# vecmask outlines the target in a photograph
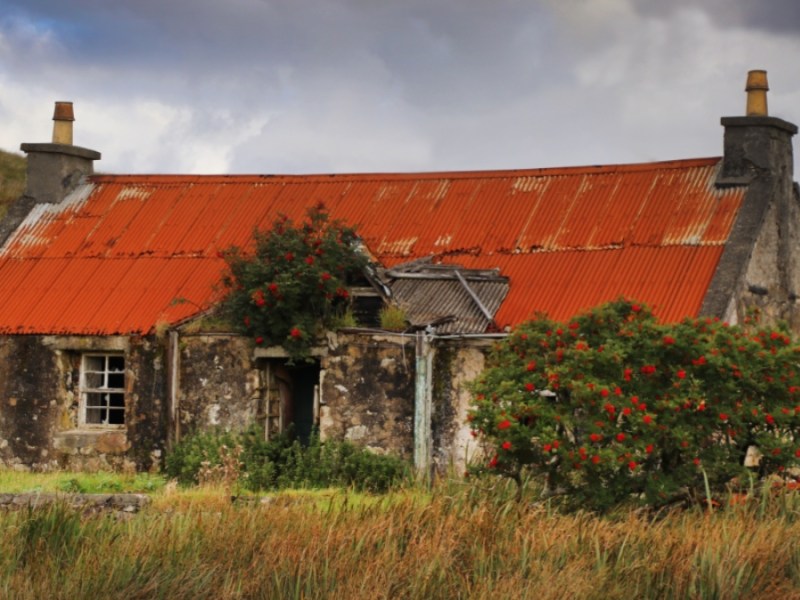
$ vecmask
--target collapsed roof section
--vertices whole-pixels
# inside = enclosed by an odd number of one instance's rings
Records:
[[[392,301],[404,310],[411,329],[434,327],[438,334],[458,333],[473,334],[497,331],[495,316],[508,292],[510,281],[495,269],[487,270],[469,269],[453,264],[434,264],[430,258],[397,265],[390,269],[382,270],[381,277],[391,292]]]

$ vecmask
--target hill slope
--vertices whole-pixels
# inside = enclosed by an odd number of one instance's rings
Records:
[[[22,194],[25,184],[26,160],[24,156],[18,154],[0,150],[0,219],[5,214],[7,207],[11,202]]]

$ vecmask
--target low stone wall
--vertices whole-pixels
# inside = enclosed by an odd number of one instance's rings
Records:
[[[15,510],[33,508],[42,508],[58,504],[63,504],[77,510],[87,513],[107,512],[128,514],[138,512],[152,501],[146,494],[80,494],[50,493],[22,493],[18,494],[0,493],[0,510]]]

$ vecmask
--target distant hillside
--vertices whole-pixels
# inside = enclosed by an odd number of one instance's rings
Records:
[[[0,219],[5,214],[8,204],[21,195],[24,190],[26,166],[25,157],[18,154],[0,150]]]

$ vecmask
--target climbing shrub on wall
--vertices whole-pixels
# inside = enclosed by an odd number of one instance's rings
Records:
[[[748,486],[754,478],[783,474],[800,463],[800,349],[785,331],[760,327],[753,321],[737,328],[715,319],[700,318],[670,325],[659,324],[645,305],[621,300],[597,308],[562,324],[543,317],[522,325],[493,349],[486,369],[474,386],[475,400],[469,415],[473,434],[485,442],[488,461],[478,469],[520,480],[528,472],[543,479],[549,492],[563,492],[568,506],[603,510],[632,497],[655,507],[683,498],[705,500],[707,490],[715,493],[730,485]],[[758,453],[757,467],[745,467],[747,451]]]
[[[308,210],[305,221],[297,224],[284,215],[276,219],[269,230],[254,232],[254,252],[247,252],[235,246],[222,253],[230,270],[222,280],[228,291],[223,309],[242,332],[252,337],[258,346],[280,345],[284,347],[293,359],[307,358],[318,334],[331,326],[346,310],[349,304],[348,279],[358,274],[368,264],[365,255],[358,250],[358,239],[355,229],[338,220],[331,220],[322,203]]]

